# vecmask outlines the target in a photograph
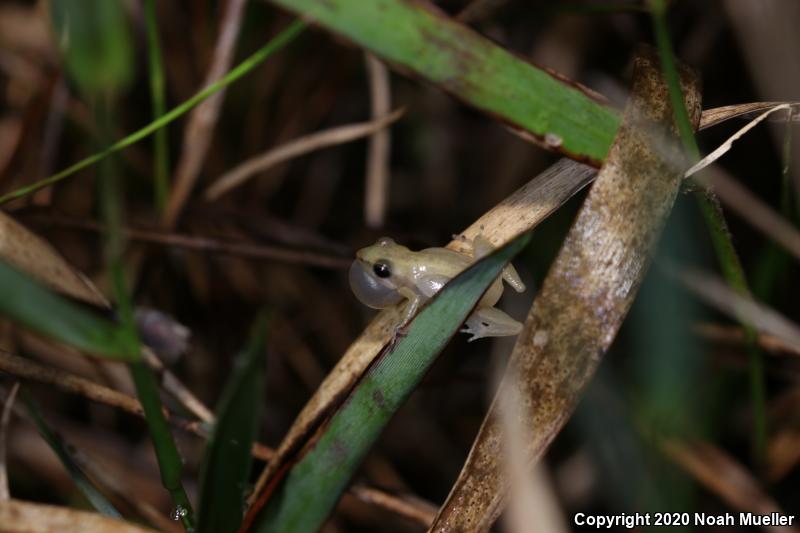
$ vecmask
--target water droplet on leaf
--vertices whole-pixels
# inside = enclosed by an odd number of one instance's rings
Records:
[[[182,506],[178,505],[180,506],[175,507],[170,514],[170,518],[175,521],[179,520],[186,516],[188,512],[188,510]]]

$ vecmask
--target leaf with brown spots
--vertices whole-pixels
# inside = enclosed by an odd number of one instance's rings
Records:
[[[511,357],[504,381],[485,419],[461,473],[431,530],[436,531],[487,531],[504,508],[509,484],[505,453],[513,447],[531,464],[539,459],[570,416],[582,392],[614,338],[631,305],[647,267],[651,253],[680,187],[683,161],[674,127],[668,94],[655,59],[648,52],[636,58],[634,88],[617,138],[535,301]],[[684,89],[695,124],[699,118],[699,97],[693,75],[683,74]],[[512,414],[500,412],[505,387],[513,388],[513,397],[520,399]],[[512,416],[518,438],[512,443],[506,442],[508,419]]]

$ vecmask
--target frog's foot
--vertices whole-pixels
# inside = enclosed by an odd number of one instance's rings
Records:
[[[492,307],[484,307],[477,310],[469,317],[465,324],[466,327],[459,331],[473,335],[467,340],[470,342],[480,338],[489,337],[513,336],[519,334],[522,329],[523,325],[499,309]]]
[[[472,254],[475,259],[480,259],[492,253],[496,249],[492,243],[482,233],[478,233],[472,241]]]
[[[480,226],[481,232],[471,239],[462,234],[456,234],[452,235],[453,240],[459,241],[469,248],[469,254],[475,259],[479,259],[488,255],[496,249],[491,242],[484,236],[482,232],[484,228]]]
[[[408,332],[407,327],[403,325],[400,325],[395,328],[393,333],[387,345],[390,351],[394,348],[398,342],[407,336]]]

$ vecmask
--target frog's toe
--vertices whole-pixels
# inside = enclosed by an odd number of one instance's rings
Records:
[[[468,343],[478,339],[497,335],[493,331],[492,325],[489,321],[483,320],[477,314],[470,317],[465,324],[465,327],[460,330],[462,332],[472,336],[468,339]]]
[[[463,328],[459,331],[467,334],[472,336],[466,340],[468,341],[466,342],[471,342],[477,339],[484,337],[486,335],[482,335],[468,326]]]

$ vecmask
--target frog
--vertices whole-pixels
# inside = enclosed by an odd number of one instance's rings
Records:
[[[487,255],[495,249],[491,242],[479,233],[473,240],[457,234],[453,237],[465,243],[466,251],[462,252],[440,247],[427,248],[419,251],[413,251],[388,237],[382,237],[375,244],[358,250],[349,272],[349,280],[352,291],[359,301],[370,308],[384,309],[407,301],[400,323],[396,329],[397,333],[408,324],[421,306],[445,286],[448,282],[474,262]],[[516,336],[522,331],[522,324],[495,306],[504,292],[504,281],[517,292],[524,292],[526,287],[513,265],[508,264],[482,297],[460,331],[471,335],[468,342],[487,337]]]

